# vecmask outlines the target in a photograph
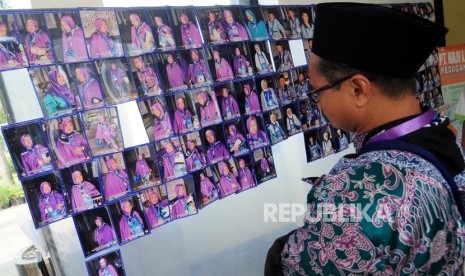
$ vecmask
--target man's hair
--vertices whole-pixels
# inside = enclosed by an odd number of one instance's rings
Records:
[[[393,99],[397,99],[401,97],[407,93],[415,94],[415,83],[414,76],[407,78],[395,78],[382,75],[374,73],[365,72],[357,69],[352,68],[346,65],[336,62],[321,58],[318,64],[318,70],[321,74],[327,78],[330,83],[335,81],[339,78],[356,74],[361,74],[368,78],[368,79],[379,87],[383,94]]]

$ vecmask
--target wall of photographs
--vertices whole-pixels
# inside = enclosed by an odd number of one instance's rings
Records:
[[[6,38],[0,42],[0,70],[27,69],[45,118],[5,126],[2,130],[24,189],[35,227],[39,228],[67,217],[73,218],[90,274],[97,275],[99,270],[124,272],[121,253],[110,249],[157,231],[158,227],[197,213],[212,202],[252,188],[277,176],[271,146],[303,131],[306,142],[314,140],[319,147],[319,156],[306,144],[308,162],[348,148],[350,134],[331,127],[323,113],[307,96],[310,86],[306,61],[309,57],[315,15],[312,6],[227,6],[193,8],[178,7],[164,8],[87,9],[10,12],[0,15],[0,35]],[[133,135],[146,135],[149,143],[125,146],[117,105],[135,101],[146,132]],[[298,41],[303,49],[292,47]]]

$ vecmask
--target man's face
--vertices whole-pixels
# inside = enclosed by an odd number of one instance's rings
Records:
[[[356,110],[351,105],[350,91],[345,91],[348,87],[348,80],[333,88],[322,91],[319,95],[319,101],[318,106],[327,117],[334,127],[349,130],[351,130],[354,123],[355,123],[353,115]],[[329,84],[329,80],[318,71],[318,65],[321,59],[312,53],[309,66],[309,75],[311,82],[311,87],[318,88]]]
[[[74,182],[75,184],[79,184],[83,183],[83,177],[81,173],[81,172],[78,171],[74,173]]]
[[[285,78],[283,77],[279,79],[279,81],[280,87],[284,87],[285,85]]]
[[[29,21],[26,24],[26,30],[30,33],[34,33],[36,30],[35,24],[33,22]]]
[[[212,144],[215,142],[215,138],[212,132],[210,132],[210,131],[206,133],[206,138],[209,143]]]
[[[4,25],[0,27],[0,36],[2,36],[2,37],[7,35],[7,27]]]

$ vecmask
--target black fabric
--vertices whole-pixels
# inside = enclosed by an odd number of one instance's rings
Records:
[[[378,5],[355,3],[323,3],[316,5],[316,16],[312,52],[322,58],[347,65],[347,66],[367,72],[395,78],[409,78],[413,76],[442,39],[447,32],[446,28],[430,21],[413,15]]]
[[[425,127],[404,136],[398,139],[420,146],[432,153],[449,173],[454,176],[461,173],[465,170],[465,162],[460,150],[456,142],[456,138],[452,131],[448,127],[450,123],[449,119],[445,119],[445,121],[436,125],[429,127]],[[416,115],[393,121],[374,129],[365,137],[364,144],[371,138],[382,131],[400,124],[416,117]]]
[[[296,232],[295,229],[287,234],[276,239],[275,241],[268,251],[265,263],[264,276],[280,276],[284,275],[283,273],[283,269],[281,257],[281,252],[283,251],[284,247],[288,240],[289,236]]]

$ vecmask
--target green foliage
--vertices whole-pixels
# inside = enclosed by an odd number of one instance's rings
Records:
[[[8,207],[10,203],[10,192],[9,187],[2,185],[0,185],[0,209],[2,209]]]
[[[24,196],[24,192],[21,186],[17,184],[11,185],[5,185],[2,183],[0,183],[0,209],[6,208],[10,206],[10,204],[15,205],[17,205],[24,202],[23,200]]]

